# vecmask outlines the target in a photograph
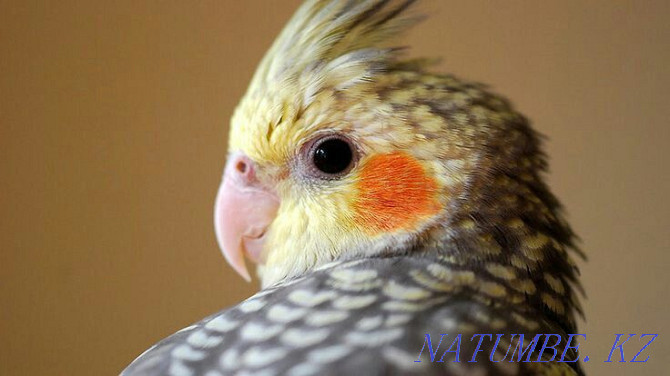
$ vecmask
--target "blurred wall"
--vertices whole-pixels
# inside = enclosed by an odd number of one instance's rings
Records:
[[[251,294],[257,285],[244,283],[225,263],[216,246],[211,223],[212,205],[224,161],[228,120],[260,58],[297,5],[298,1],[116,1],[0,1],[0,375],[115,375],[138,354],[163,336]],[[431,18],[411,31],[404,44],[413,45],[413,55],[443,56],[442,70],[487,83],[509,96],[548,138],[552,169],[550,183],[563,201],[590,261],[581,263],[588,299],[584,302],[588,320],[580,329],[588,337],[583,351],[597,359],[585,365],[594,375],[661,375],[670,356],[668,341],[669,273],[670,180],[668,176],[670,57],[670,2],[664,1],[427,1]],[[662,333],[648,351],[652,359],[646,364],[602,364],[616,333]]]

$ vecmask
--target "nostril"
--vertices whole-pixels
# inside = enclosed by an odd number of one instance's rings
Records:
[[[247,164],[245,161],[241,160],[237,162],[235,166],[236,169],[239,173],[244,174],[247,172],[248,168]]]
[[[249,185],[254,183],[256,179],[255,172],[255,165],[253,161],[244,155],[240,154],[232,156],[226,167],[226,172],[229,176],[229,178],[237,180],[237,181],[246,185]]]

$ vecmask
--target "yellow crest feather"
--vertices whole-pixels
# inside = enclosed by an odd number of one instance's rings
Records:
[[[249,88],[249,94],[279,87],[291,87],[290,91],[295,95],[296,84],[301,92],[301,105],[308,105],[315,94],[325,87],[343,89],[356,83],[370,78],[376,71],[383,70],[393,60],[398,49],[380,47],[381,44],[417,21],[420,17],[409,15],[407,11],[416,0],[393,1],[385,0],[364,1],[312,0],[304,3],[285,27],[261,62]]]

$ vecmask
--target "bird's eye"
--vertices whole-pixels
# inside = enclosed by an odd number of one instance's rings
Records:
[[[330,135],[311,142],[308,155],[310,167],[314,174],[323,179],[331,179],[336,178],[350,171],[353,166],[355,157],[355,152],[353,146],[349,140],[343,136],[339,135]]]
[[[337,174],[346,170],[352,162],[352,152],[348,143],[341,139],[335,138],[331,138],[321,142],[315,147],[313,155],[313,164],[321,171],[328,174]]]

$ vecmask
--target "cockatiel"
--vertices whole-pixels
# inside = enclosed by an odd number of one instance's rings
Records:
[[[421,375],[566,375],[583,374],[578,363],[512,361],[515,334],[555,333],[562,336],[561,355],[568,334],[576,331],[574,314],[579,311],[577,269],[568,252],[576,250],[573,233],[562,217],[560,205],[542,180],[546,164],[536,133],[505,99],[489,92],[482,85],[427,71],[429,60],[402,60],[402,49],[387,46],[391,38],[419,20],[412,10],[414,1],[362,1],[308,0],[301,6],[261,62],[247,92],[232,117],[228,159],[215,208],[216,234],[226,259],[238,273],[249,280],[244,258],[257,263],[263,290],[236,306],[219,312],[163,340],[136,359],[123,375]],[[479,356],[471,363],[478,342],[472,335],[490,333],[479,345]],[[566,359],[577,360],[575,348],[568,348]],[[527,354],[532,361],[537,356],[541,343]],[[541,359],[549,359],[552,351],[545,351]]]

